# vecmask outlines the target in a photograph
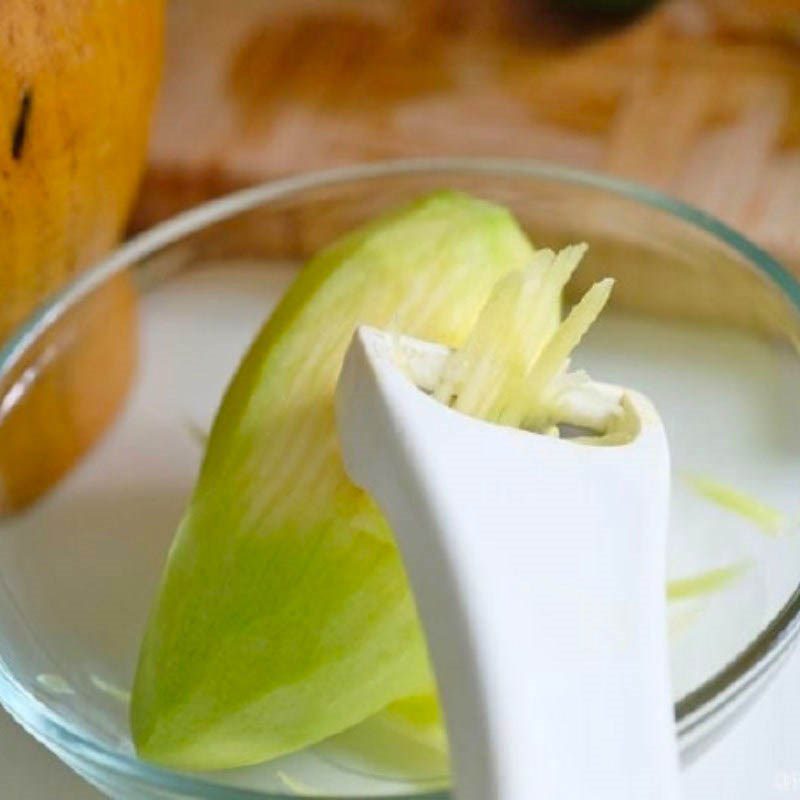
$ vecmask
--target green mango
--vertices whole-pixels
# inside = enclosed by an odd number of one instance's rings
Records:
[[[248,351],[226,393],[211,432],[197,485],[171,548],[163,580],[142,645],[132,698],[131,723],[135,746],[142,757],[171,767],[202,770],[249,765],[299,749],[349,728],[403,698],[431,695],[434,685],[415,608],[392,534],[373,501],[349,481],[343,469],[335,428],[333,396],[345,350],[358,323],[390,328],[457,347],[469,333],[499,276],[529,265],[535,252],[510,214],[498,206],[454,192],[439,192],[351,232],[319,253],[305,266]]]

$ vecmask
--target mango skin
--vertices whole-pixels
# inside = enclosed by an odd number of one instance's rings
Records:
[[[96,261],[119,240],[134,200],[145,155],[150,119],[161,70],[164,0],[3,0],[0,24],[0,343],[46,297],[62,286],[81,269]],[[126,277],[113,282],[84,303],[81,310],[49,337],[49,352],[33,354],[26,364],[25,390],[11,412],[0,414],[0,511],[25,506],[60,478],[111,421],[126,393],[135,364],[135,293]],[[14,389],[10,382],[0,387],[0,401]]]
[[[307,264],[256,339],[228,389],[215,422],[194,494],[172,545],[162,585],[144,638],[132,698],[131,722],[134,741],[140,756],[172,767],[203,770],[249,765],[300,749],[356,724],[396,701],[434,692],[425,645],[401,561],[388,525],[369,497],[349,482],[342,465],[335,429],[333,395],[343,356],[356,324],[367,323],[458,346],[470,329],[498,277],[529,262],[534,250],[506,210],[460,194],[445,192],[429,196],[346,236],[323,250]]]

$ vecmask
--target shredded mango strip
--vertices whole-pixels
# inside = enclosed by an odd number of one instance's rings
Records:
[[[786,529],[786,519],[783,513],[743,492],[705,476],[694,474],[688,474],[683,477],[691,488],[703,497],[719,506],[739,515],[755,523],[758,528],[768,535],[777,535]]]
[[[588,246],[581,244],[565,248],[556,254],[549,250],[538,250],[528,268],[505,276],[496,285],[463,347],[449,356],[434,397],[466,414],[513,427],[524,427],[541,432],[557,433],[559,389],[589,380],[585,375],[567,372],[571,354],[604,307],[614,283],[608,278],[592,286],[563,322],[553,320],[552,309],[559,307],[562,292],[583,258]]]
[[[667,588],[667,598],[671,601],[675,601],[693,599],[715,593],[727,588],[744,574],[751,565],[747,562],[742,562],[702,572],[694,575],[668,581]]]
[[[547,343],[539,356],[528,372],[523,393],[519,395],[516,404],[512,398],[505,424],[523,425],[536,429],[545,427],[552,423],[547,412],[551,411],[552,389],[558,377],[568,370],[571,354],[606,305],[613,286],[613,280],[607,278],[593,285],[572,310]]]

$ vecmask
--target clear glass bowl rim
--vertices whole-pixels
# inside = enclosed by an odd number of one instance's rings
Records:
[[[312,172],[265,182],[196,206],[133,237],[95,266],[79,274],[74,280],[39,306],[0,348],[0,386],[11,374],[30,346],[74,305],[114,275],[192,233],[265,204],[311,189],[392,177],[456,173],[503,178],[530,178],[599,190],[673,216],[735,251],[781,293],[800,315],[800,284],[787,269],[760,247],[712,215],[665,194],[633,182],[598,173],[527,159],[437,157],[382,161]],[[226,786],[154,766],[111,749],[77,731],[19,685],[5,665],[0,652],[0,701],[27,731],[48,746],[103,773],[107,771],[155,789],[214,800],[292,800],[292,796]],[[786,654],[800,630],[800,583],[768,625],[729,663],[674,705],[678,736],[685,739],[709,721],[746,703]],[[412,795],[413,800],[446,800],[451,796],[446,791]]]

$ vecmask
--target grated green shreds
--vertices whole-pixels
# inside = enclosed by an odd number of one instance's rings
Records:
[[[594,284],[560,324],[552,325],[552,310],[587,250],[585,243],[568,247],[556,254],[549,250],[538,250],[528,269],[510,273],[498,281],[463,347],[449,356],[433,396],[459,411],[492,422],[556,435],[561,409],[559,398],[561,392],[591,383],[585,373],[567,373],[572,352],[606,305],[614,280],[606,279]]]
[[[288,789],[299,797],[306,797],[321,796],[323,792],[298,779],[291,776],[283,770],[277,770],[275,774],[284,785]]]
[[[110,682],[95,674],[90,674],[89,679],[95,688],[127,707],[131,699],[131,693]]]
[[[508,417],[508,424],[523,424],[533,429],[544,429],[556,422],[553,418],[554,400],[560,388],[558,378],[563,377],[568,367],[571,354],[606,305],[613,287],[613,279],[606,278],[590,288],[551,337],[528,373],[523,392],[517,399],[517,405]]]
[[[749,562],[740,562],[731,565],[702,572],[694,575],[668,581],[667,586],[667,598],[671,601],[676,601],[693,599],[715,593],[727,588],[744,574],[751,566]]]
[[[719,506],[750,520],[765,533],[772,536],[780,534],[786,527],[786,520],[783,513],[743,492],[730,486],[705,476],[694,474],[688,474],[683,477],[691,488],[703,497]]]
[[[36,681],[43,687],[54,694],[67,695],[74,695],[75,691],[66,679],[57,674],[51,673],[41,673],[36,676]]]

